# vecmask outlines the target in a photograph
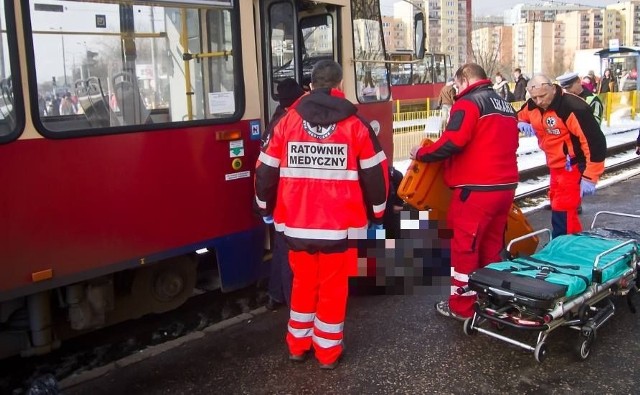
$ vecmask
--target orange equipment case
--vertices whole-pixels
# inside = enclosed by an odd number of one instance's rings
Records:
[[[451,193],[450,188],[445,185],[442,173],[442,162],[425,163],[413,160],[410,165],[396,193],[407,203],[418,210],[430,210],[430,219],[445,220],[449,208]],[[527,219],[516,205],[512,204],[507,223],[505,234],[505,247],[512,239],[534,231]],[[509,252],[513,256],[520,254],[532,255],[536,250],[539,242],[538,237],[531,237],[514,244]],[[433,143],[430,139],[424,139],[421,145],[429,145]]]

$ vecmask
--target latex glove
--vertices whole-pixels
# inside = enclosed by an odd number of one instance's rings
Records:
[[[535,132],[531,124],[529,123],[520,121],[519,123],[518,121],[518,130],[522,133],[527,137],[535,136]]]
[[[582,177],[580,184],[581,192],[581,196],[587,196],[594,195],[596,191],[596,184],[583,178]]]
[[[379,230],[383,230],[384,228],[383,224],[379,224],[371,223],[368,228],[368,229]]]
[[[273,224],[274,220],[273,221],[273,216],[269,215],[270,216],[264,216],[263,219],[264,223],[267,224]]]

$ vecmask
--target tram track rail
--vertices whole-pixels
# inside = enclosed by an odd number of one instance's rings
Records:
[[[521,182],[526,182],[538,178],[548,176],[549,172],[546,165],[543,165],[523,170],[519,173]],[[522,203],[527,200],[541,197],[546,195],[549,189],[548,183],[544,186],[533,189],[516,195],[515,199],[516,205],[526,205]],[[607,176],[625,169],[633,167],[640,164],[640,156],[606,166],[603,176]],[[627,143],[621,144],[607,149],[607,158],[635,150],[636,145],[635,141]]]

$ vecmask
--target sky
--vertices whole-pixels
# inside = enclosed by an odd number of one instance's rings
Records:
[[[496,15],[503,16],[503,11],[512,7],[517,4],[523,3],[524,4],[539,4],[544,1],[526,0],[473,0],[472,4],[474,17],[477,16]],[[588,6],[604,6],[617,3],[617,0],[578,0],[574,1],[557,1],[553,3],[570,3]]]

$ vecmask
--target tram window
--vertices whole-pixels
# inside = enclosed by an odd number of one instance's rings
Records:
[[[334,43],[336,40],[334,36],[334,27],[331,15],[327,14],[304,18],[300,22],[301,35],[303,42],[302,78],[303,85],[307,85],[311,80],[311,72],[314,66],[318,61],[335,59],[335,54]]]
[[[4,11],[0,15],[0,56],[2,57],[0,60],[0,143],[9,141],[15,139],[18,135],[15,104],[14,97],[14,82],[12,78],[11,59],[8,36],[9,29],[7,27],[7,22]],[[0,1],[3,10],[6,9],[4,5],[5,1]],[[13,54],[18,52],[14,49]]]
[[[229,10],[212,10],[207,13],[208,18],[209,34],[210,67],[208,75],[210,78],[209,85],[209,107],[212,118],[227,118],[234,112],[221,108],[217,108],[215,104],[220,97],[224,98],[226,94],[228,103],[233,105],[237,113],[238,106],[238,97],[236,90],[238,76],[235,70],[234,54],[232,50],[233,46],[232,15]]]
[[[294,14],[294,10],[291,3],[280,2],[270,5],[269,10],[270,44],[272,87],[271,92],[277,92],[277,86],[282,79],[290,78],[296,79],[295,60],[295,36],[294,32],[296,28]],[[273,97],[274,101],[278,98]]]
[[[45,100],[45,107],[39,116],[44,134],[51,133],[57,136],[79,136],[158,128],[152,125],[162,124],[166,127],[178,122],[210,120],[217,122],[233,120],[240,116],[242,96],[238,60],[234,53],[237,29],[232,27],[238,9],[192,5],[171,6],[151,6],[146,2],[87,0],[57,1],[62,7],[56,11],[34,8],[35,0],[31,0],[30,14],[33,43],[33,66],[38,94]]]
[[[434,65],[433,54],[425,54],[424,59],[423,57],[423,62],[425,66],[425,79],[426,79],[425,83],[433,83],[434,81],[433,75],[435,74]]]
[[[362,102],[379,101],[387,101],[390,95],[389,80],[385,58],[383,35],[380,23],[380,7],[371,7],[371,2],[367,0],[352,0],[355,66],[357,82],[356,88],[358,100]]]
[[[446,82],[446,77],[445,72],[446,74],[445,55],[443,54],[434,54],[434,82],[440,83]]]

